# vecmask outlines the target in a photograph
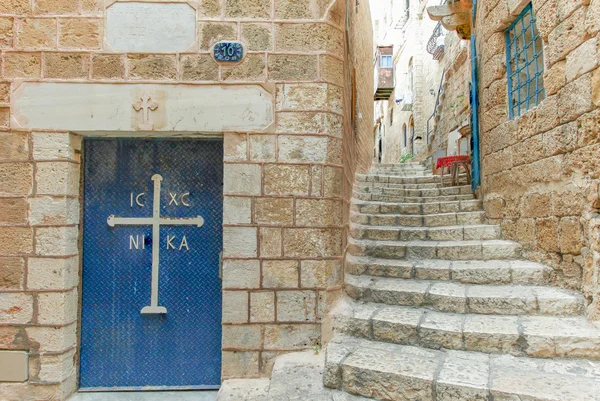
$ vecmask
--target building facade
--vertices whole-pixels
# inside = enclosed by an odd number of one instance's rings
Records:
[[[341,291],[342,263],[348,217],[348,200],[354,171],[367,171],[372,160],[372,41],[357,31],[371,31],[368,4],[355,5],[341,1],[150,1],[17,0],[0,3],[2,78],[0,89],[0,394],[3,400],[63,400],[78,389],[215,388],[226,378],[268,376],[275,355],[321,344],[321,321]],[[172,370],[178,378],[153,373]]]

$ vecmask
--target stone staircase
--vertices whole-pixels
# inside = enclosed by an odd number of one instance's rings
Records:
[[[326,387],[341,390],[354,395],[381,400],[448,401],[575,401],[600,400],[600,330],[584,318],[585,301],[580,293],[550,286],[548,280],[550,268],[522,259],[520,244],[503,240],[499,226],[486,224],[481,202],[475,198],[469,186],[441,187],[440,177],[432,176],[417,162],[400,165],[376,165],[368,175],[358,175],[352,203],[351,230],[346,265],[345,285],[347,296],[334,311],[334,339],[328,344],[323,381]]]

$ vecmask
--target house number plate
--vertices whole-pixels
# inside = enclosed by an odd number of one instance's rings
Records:
[[[237,42],[220,42],[215,44],[214,49],[214,57],[216,61],[221,62],[238,62],[242,60],[244,52],[242,44]]]

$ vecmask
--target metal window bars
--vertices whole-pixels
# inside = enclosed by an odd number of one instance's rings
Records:
[[[543,81],[543,75],[544,71],[542,42],[536,26],[536,20],[530,2],[505,32],[507,65],[509,111],[511,119],[519,116],[540,103],[546,96]]]

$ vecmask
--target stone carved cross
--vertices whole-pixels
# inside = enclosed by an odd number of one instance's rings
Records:
[[[133,104],[133,108],[137,111],[142,111],[142,123],[138,126],[142,130],[150,130],[150,131],[154,129],[154,124],[150,120],[150,111],[155,111],[158,107],[158,103],[152,100],[150,96],[145,92],[140,98],[140,100]]]
[[[159,249],[160,227],[164,225],[174,226],[191,225],[201,228],[204,224],[204,219],[200,216],[189,218],[182,218],[176,219],[160,217],[160,204],[161,184],[163,177],[158,174],[154,174],[151,178],[154,184],[153,211],[153,216],[146,218],[124,218],[111,215],[108,217],[107,222],[110,227],[120,226],[118,225],[141,226],[148,225],[152,226],[152,236],[153,240],[152,249],[152,267],[151,290],[151,305],[144,307],[141,311],[142,314],[167,314],[167,308],[158,305],[159,269],[159,262],[160,256]]]

